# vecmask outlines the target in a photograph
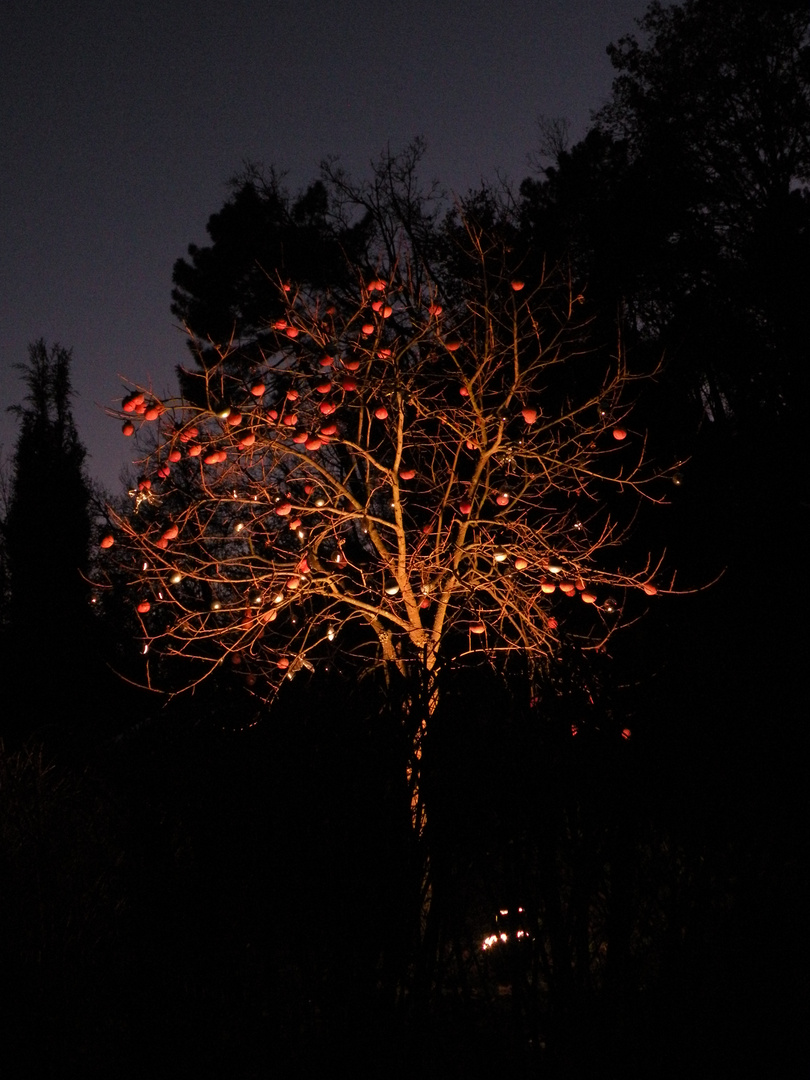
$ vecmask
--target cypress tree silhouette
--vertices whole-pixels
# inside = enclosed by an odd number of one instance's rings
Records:
[[[6,704],[1,734],[8,745],[54,726],[63,726],[85,699],[89,680],[82,677],[90,632],[89,589],[85,576],[91,527],[90,512],[91,491],[84,470],[86,452],[78,436],[71,411],[70,350],[40,340],[30,345],[28,363],[20,366],[28,392],[24,404],[12,407],[20,422],[5,516],[2,525],[6,584],[3,662],[3,681]]]

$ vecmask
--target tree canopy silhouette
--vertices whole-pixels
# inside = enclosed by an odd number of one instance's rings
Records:
[[[20,366],[28,393],[23,404],[12,408],[19,418],[19,433],[15,450],[9,497],[3,524],[3,536],[8,590],[4,658],[9,695],[4,731],[10,741],[41,726],[61,723],[68,703],[83,692],[76,686],[84,667],[90,626],[89,589],[86,578],[91,530],[89,484],[84,470],[85,450],[78,436],[71,411],[70,351],[56,344],[50,347],[42,340],[30,345],[28,364]]]
[[[803,414],[808,388],[804,349],[804,301],[810,282],[810,15],[806,4],[789,0],[730,2],[726,0],[691,0],[674,6],[651,5],[638,23],[640,35],[627,35],[607,50],[618,73],[610,100],[583,141],[557,154],[541,180],[524,183],[524,219],[536,242],[572,252],[573,264],[609,320],[620,304],[628,321],[628,333],[668,359],[665,377],[676,396],[691,398],[693,420],[703,412],[716,421],[751,428],[763,420],[796,422]]]

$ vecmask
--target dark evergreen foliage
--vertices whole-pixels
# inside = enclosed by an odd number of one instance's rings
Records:
[[[703,414],[734,429],[781,421],[795,424],[803,415],[808,392],[804,311],[810,280],[810,13],[805,2],[755,0],[691,0],[679,6],[652,4],[639,22],[639,36],[628,35],[607,50],[618,72],[611,99],[582,143],[558,153],[541,180],[524,183],[522,209],[527,226],[537,238],[547,237],[553,257],[568,252],[591,301],[610,318],[623,311],[628,333],[668,359],[667,384],[670,394],[692,403],[692,423]]]
[[[2,526],[8,591],[4,632],[3,679],[7,689],[1,735],[12,742],[36,730],[76,728],[78,714],[92,689],[87,683],[87,658],[93,636],[87,575],[91,526],[91,492],[85,471],[85,450],[78,437],[71,410],[70,351],[55,344],[49,349],[41,339],[30,347],[28,363],[20,368],[28,391],[23,405],[15,407],[20,428],[14,456],[9,498]]]
[[[221,210],[210,217],[207,230],[212,243],[208,246],[189,245],[188,259],[176,260],[173,277],[172,313],[203,342],[210,342],[210,348],[197,355],[203,365],[231,344],[258,346],[274,319],[285,314],[284,304],[280,299],[279,283],[291,281],[321,289],[338,289],[346,283],[347,257],[357,256],[365,233],[362,223],[353,228],[338,221],[328,191],[322,182],[316,181],[294,201],[284,189],[275,171],[265,175],[253,167],[233,181],[233,193]]]

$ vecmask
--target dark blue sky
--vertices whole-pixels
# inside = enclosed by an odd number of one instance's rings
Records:
[[[75,416],[88,451],[90,472],[117,493],[118,475],[134,448],[100,409],[120,398],[118,374],[153,383],[158,393],[173,389],[173,367],[186,356],[183,337],[169,313],[172,265],[191,242],[205,241],[205,221],[226,199],[226,181],[249,159],[286,170],[293,191],[315,176],[321,158],[336,154],[351,172],[360,176],[387,145],[396,151],[418,134],[428,141],[424,175],[460,192],[498,174],[517,183],[530,171],[528,158],[537,148],[539,115],[567,117],[578,136],[609,91],[613,74],[604,47],[632,29],[645,4],[639,0],[421,0],[389,5],[354,4],[341,0],[183,0],[2,0],[0,19],[0,391],[4,406],[19,401],[23,390],[13,364],[26,360],[28,342],[40,337],[74,348]],[[15,425],[3,409],[0,426],[3,461],[13,453]]]

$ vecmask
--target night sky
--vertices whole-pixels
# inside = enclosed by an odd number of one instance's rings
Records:
[[[249,160],[286,170],[288,187],[294,192],[315,176],[321,159],[335,155],[353,175],[367,175],[368,163],[388,147],[396,151],[420,134],[429,145],[423,175],[461,193],[485,179],[518,182],[531,171],[529,161],[538,146],[538,117],[567,117],[577,138],[608,93],[613,75],[605,45],[632,31],[645,6],[641,0],[415,0],[403,5],[359,5],[340,0],[306,0],[284,4],[268,0],[123,0],[3,0],[0,10],[0,388],[4,406],[19,402],[24,391],[13,365],[26,360],[28,343],[40,337],[74,349],[74,411],[92,475],[117,494],[122,466],[134,449],[102,410],[121,398],[119,375],[153,383],[156,393],[174,391],[173,365],[187,359],[184,338],[169,312],[172,266],[191,242],[205,242],[205,222],[227,197],[227,181]],[[5,465],[13,452],[16,427],[4,409],[0,418],[0,447]]]

